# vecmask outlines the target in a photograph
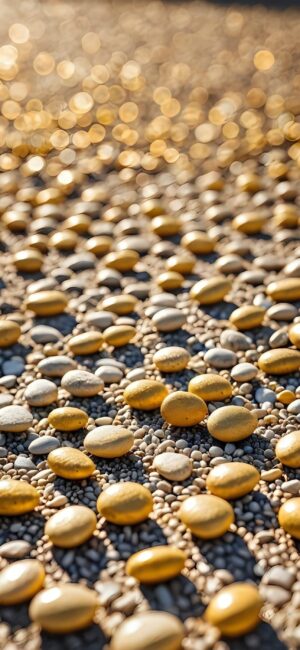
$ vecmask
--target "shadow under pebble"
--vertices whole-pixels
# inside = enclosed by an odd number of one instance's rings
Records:
[[[259,583],[258,577],[254,574],[254,569],[256,562],[254,557],[243,540],[237,535],[233,533],[227,533],[222,537],[217,539],[204,541],[194,539],[202,555],[208,563],[216,570],[218,569],[227,570],[233,575],[235,581],[240,581],[251,580]]]
[[[107,642],[101,629],[95,624],[94,624],[85,629],[72,634],[59,635],[49,634],[44,632],[41,636],[41,650],[81,650],[85,648],[89,650],[102,650]]]
[[[147,600],[152,610],[156,610],[163,611],[174,614],[183,621],[191,617],[199,617],[203,614],[204,608],[199,599],[199,595],[193,583],[184,576],[181,575],[173,580],[155,585],[140,585],[140,589]]]
[[[268,624],[263,622],[251,633],[245,636],[234,639],[230,639],[226,638],[227,647],[231,650],[260,650],[258,649],[267,650],[288,650],[288,646],[279,639],[274,629]]]

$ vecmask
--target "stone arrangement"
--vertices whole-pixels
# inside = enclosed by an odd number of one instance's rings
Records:
[[[297,650],[300,645],[300,78],[295,62],[300,55],[299,16],[294,8],[234,7],[205,0],[182,2],[159,0],[70,1],[4,0],[0,52],[0,244],[1,250],[0,321],[0,647],[7,650],[81,650],[270,650]]]

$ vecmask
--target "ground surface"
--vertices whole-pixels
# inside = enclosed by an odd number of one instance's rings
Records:
[[[236,403],[246,403],[259,414],[259,426],[254,435],[237,445],[217,443],[209,436],[205,424],[184,430],[166,426],[158,412],[131,411],[122,401],[123,390],[132,378],[130,371],[139,367],[141,376],[160,378],[152,360],[154,351],[166,345],[183,345],[192,356],[191,369],[164,377],[163,381],[172,388],[185,388],[195,372],[215,371],[203,358],[208,349],[219,346],[221,333],[228,328],[228,317],[235,306],[254,303],[271,306],[264,291],[272,279],[285,276],[284,266],[299,257],[299,231],[276,228],[272,219],[274,204],[285,201],[299,204],[300,25],[297,7],[284,10],[206,2],[104,2],[62,2],[26,0],[16,2],[3,1],[1,9],[0,98],[2,103],[0,123],[0,210],[33,208],[26,231],[17,235],[4,226],[1,232],[1,313],[19,319],[23,333],[19,343],[0,354],[2,376],[17,375],[10,383],[4,379],[2,389],[18,404],[24,403],[24,387],[38,376],[37,363],[50,351],[31,341],[31,328],[39,322],[57,327],[64,336],[58,345],[59,352],[68,354],[66,345],[71,334],[87,330],[86,315],[97,308],[104,296],[124,290],[139,294],[138,282],[146,283],[135,313],[125,317],[138,328],[135,342],[121,349],[106,348],[97,355],[77,358],[78,367],[95,370],[100,358],[112,357],[122,362],[124,377],[118,384],[107,385],[99,398],[71,399],[61,388],[58,403],[80,406],[90,414],[89,429],[104,422],[121,423],[135,431],[135,445],[131,455],[118,461],[98,461],[95,479],[74,484],[48,473],[45,456],[32,456],[27,447],[36,434],[55,434],[45,420],[52,407],[31,409],[35,419],[30,434],[1,435],[0,462],[2,474],[29,480],[41,490],[42,502],[36,513],[20,518],[1,518],[0,544],[20,538],[32,544],[28,556],[41,559],[47,571],[47,584],[66,579],[96,587],[104,596],[96,624],[82,633],[58,638],[40,633],[29,621],[26,607],[3,608],[0,629],[0,646],[9,649],[103,648],[124,617],[149,607],[174,613],[186,623],[185,650],[295,649],[300,646],[300,545],[277,526],[278,506],[292,495],[281,486],[292,479],[294,494],[299,494],[297,471],[284,468],[281,477],[272,482],[262,481],[253,493],[234,503],[236,523],[225,537],[209,543],[194,539],[176,517],[179,504],[187,495],[205,492],[205,480],[217,457],[243,460],[264,471],[280,466],[273,451],[279,437],[299,427],[299,415],[291,413],[268,392],[259,397],[259,386],[278,392],[285,386],[299,394],[299,373],[275,378],[260,373],[253,382],[233,383]],[[95,509],[96,498],[105,484],[125,479],[145,483],[153,493],[155,508],[150,520],[136,527],[118,528],[100,521],[97,535],[83,547],[66,551],[54,549],[43,533],[45,520],[58,509],[53,499],[63,494],[65,503],[83,503]],[[151,296],[159,291],[155,278],[165,269],[165,257],[179,251],[180,235],[161,240],[167,245],[152,249],[158,240],[141,206],[147,198],[158,200],[168,214],[182,220],[180,233],[201,228],[216,237],[216,251],[209,256],[198,256],[194,275],[186,277],[183,287],[174,293],[178,308],[186,314],[186,324],[178,331],[164,335],[157,332],[151,320]],[[205,607],[220,587],[235,580],[251,580],[259,584],[269,568],[280,565],[291,572],[293,579],[264,588],[263,624],[243,639],[225,640],[199,619]],[[49,248],[40,274],[18,274],[11,253],[26,247],[27,238],[36,231],[47,235],[63,228],[66,217],[83,211],[91,215],[93,224],[78,242],[79,261],[70,265],[70,256]],[[167,541],[187,550],[189,558],[184,575],[170,583],[144,589],[125,576],[124,562],[135,550]],[[99,216],[115,244],[128,236],[139,237],[129,245],[146,251],[133,271],[122,274],[115,290],[97,277],[104,264],[101,259],[92,260],[92,268],[81,270],[85,263],[85,240],[99,231]],[[240,268],[232,278],[234,288],[225,301],[202,311],[189,297],[188,291],[195,280],[217,272],[216,259],[231,252],[238,253]],[[70,296],[66,315],[36,320],[24,307],[24,297],[30,283],[50,277]],[[155,453],[172,449],[193,458],[194,470],[191,479],[177,485],[164,480],[151,468]],[[236,363],[245,360],[255,364],[276,330],[281,330],[281,345],[285,345],[288,322],[266,319],[264,326],[250,332],[251,344],[248,351],[238,351]],[[232,216],[251,209],[268,216],[263,232],[249,238],[230,227]],[[235,179],[246,170],[256,172],[262,184],[259,192],[242,192]],[[83,430],[70,435],[55,433],[59,441],[82,448]],[[60,206],[36,227],[36,217],[45,217],[36,206],[53,200]],[[216,187],[201,176],[214,170],[226,181],[223,188]],[[239,276],[243,270],[263,271],[257,283],[246,282]],[[226,218],[216,225],[208,208],[223,206]],[[115,222],[107,209],[116,206]],[[230,378],[230,368],[220,372]],[[55,187],[54,193],[38,194]],[[9,561],[1,558],[1,568]]]

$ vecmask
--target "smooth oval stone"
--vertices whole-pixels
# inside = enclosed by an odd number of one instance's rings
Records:
[[[158,331],[167,332],[174,331],[181,328],[186,321],[186,315],[180,310],[174,307],[167,307],[169,308],[161,309],[155,313],[152,319],[153,324],[154,324]]]
[[[83,370],[76,369],[68,372],[64,375],[61,382],[61,386],[68,391],[71,395],[79,397],[88,397],[96,395],[103,389],[103,382],[101,378],[87,371]]]
[[[41,344],[54,342],[58,342],[62,337],[61,333],[53,327],[45,325],[37,325],[30,330],[30,336],[32,340],[36,343]]]
[[[237,329],[242,331],[252,329],[258,327],[262,324],[264,317],[265,313],[265,309],[261,307],[254,305],[245,305],[239,308],[238,308],[231,313],[229,320]]]
[[[97,508],[100,514],[109,522],[119,525],[127,526],[136,524],[145,520],[153,509],[153,502],[151,492],[141,484],[130,482],[120,482],[111,485],[100,494],[97,501]]]
[[[126,563],[126,573],[142,583],[158,583],[170,580],[179,574],[184,567],[186,556],[184,552],[174,546],[156,546],[144,549],[132,555]]]
[[[0,556],[5,558],[14,560],[23,558],[26,555],[28,555],[32,548],[31,544],[24,540],[20,540],[16,539],[5,543],[0,546]]]
[[[224,442],[233,442],[245,439],[253,433],[258,424],[256,416],[245,407],[230,405],[216,409],[208,418],[207,425],[208,430],[212,437]]]
[[[104,261],[105,266],[109,268],[115,269],[121,272],[129,271],[133,269],[140,257],[137,251],[128,249],[127,250],[123,250],[111,252],[106,255]]]
[[[193,377],[188,384],[188,391],[203,399],[205,401],[222,401],[232,396],[232,387],[229,381],[224,377],[218,374],[204,374]]]
[[[136,330],[133,326],[127,325],[113,325],[106,329],[103,333],[103,338],[106,343],[115,347],[120,347],[125,345],[129,343],[133,339],[136,334]]]
[[[192,288],[190,292],[191,297],[195,300],[201,304],[207,305],[216,303],[222,301],[226,295],[231,289],[231,282],[224,276],[216,276],[211,278],[201,280],[195,284]]]
[[[234,351],[247,350],[251,347],[251,339],[243,333],[233,330],[227,329],[222,332],[220,336],[220,342],[222,347],[230,349]]]
[[[237,363],[237,359],[236,354],[230,350],[216,347],[209,350],[205,353],[204,358],[205,363],[209,365],[214,368],[221,369],[230,368]]]
[[[183,236],[181,240],[181,246],[182,246],[191,252],[197,255],[208,254],[214,250],[215,246],[215,242],[206,232],[200,231],[191,231]]]
[[[212,625],[218,628],[223,635],[231,637],[239,636],[247,633],[257,626],[260,621],[260,611],[263,605],[263,601],[256,586],[248,583],[241,583],[233,584],[223,588],[213,597],[208,606],[204,615],[207,622]]]
[[[25,481],[12,479],[0,479],[0,515],[11,516],[20,515],[32,511],[39,503],[39,493],[35,488]]]
[[[45,533],[50,539],[54,545],[63,548],[72,548],[80,545],[86,542],[93,534],[96,528],[97,520],[95,513],[88,507],[81,505],[71,505],[60,510],[53,515],[47,522],[45,528]]]
[[[289,467],[296,468],[300,468],[300,429],[287,434],[278,441],[275,450],[277,458],[285,465]]]
[[[32,454],[36,455],[40,455],[49,454],[53,450],[60,446],[60,442],[54,437],[47,435],[42,435],[35,439],[29,444],[28,451]]]
[[[48,421],[55,429],[63,431],[73,431],[85,427],[88,421],[88,416],[85,411],[78,408],[72,407],[63,407],[52,410],[48,417]]]
[[[193,470],[193,465],[192,460],[183,454],[172,452],[166,452],[159,454],[154,457],[153,466],[158,473],[168,480],[176,481],[183,481],[191,475]]]
[[[30,599],[43,587],[45,576],[43,565],[38,560],[32,559],[25,559],[6,566],[0,573],[0,605],[7,606],[18,604]]]
[[[52,403],[57,400],[58,394],[58,390],[56,384],[46,379],[37,379],[29,384],[26,388],[24,392],[24,397],[29,405],[37,407],[46,406]]]
[[[163,307],[176,307],[177,302],[177,298],[173,294],[162,292],[151,296],[150,300],[151,304],[156,306]]]
[[[266,291],[268,296],[269,296],[275,301],[279,301],[283,300],[288,301],[295,301],[300,300],[300,277],[291,277],[276,281],[275,281],[268,285]]]
[[[114,634],[111,644],[111,650],[180,650],[184,634],[184,629],[180,620],[173,615],[165,612],[153,611],[147,611],[127,618],[120,626]]]
[[[69,349],[76,355],[94,354],[99,351],[103,343],[103,339],[102,335],[98,332],[91,330],[92,331],[82,333],[77,335],[73,337],[69,340],[68,345]]]
[[[196,263],[196,258],[188,253],[184,254],[174,255],[167,259],[166,266],[168,270],[177,272],[184,275],[192,273]]]
[[[104,425],[94,429],[88,433],[83,442],[85,449],[90,453],[98,457],[107,458],[114,458],[122,456],[129,452],[134,443],[134,434],[130,431],[122,426],[110,425]]]
[[[70,633],[88,626],[92,623],[97,607],[97,596],[96,592],[80,584],[64,583],[57,583],[56,586],[42,591],[37,594],[32,601],[29,608],[29,615],[32,621],[38,624],[42,629],[49,633],[60,634]]]
[[[91,238],[87,240],[85,245],[87,250],[92,253],[98,257],[100,257],[104,255],[111,249],[113,242],[112,238],[108,236],[103,235],[99,235]]]
[[[137,300],[134,296],[127,294],[121,294],[112,296],[105,298],[102,302],[102,309],[106,311],[107,310],[112,312],[118,315],[124,315],[130,313],[134,311],[137,305]]]
[[[267,310],[267,314],[268,318],[273,320],[280,321],[291,321],[297,316],[298,312],[297,308],[293,305],[289,303],[278,303],[273,305]]]
[[[299,278],[300,276],[300,259],[294,259],[285,266],[283,270],[284,274],[285,275],[289,277],[295,277]],[[299,249],[296,250],[299,251]]]
[[[207,414],[207,407],[204,401],[199,397],[191,393],[182,391],[175,391],[177,392],[170,393],[163,401],[161,405],[161,415],[168,423],[174,426],[180,426],[184,427],[193,426],[203,420]]]
[[[299,370],[300,366],[300,352],[296,350],[284,348],[278,348],[276,349],[268,350],[259,357],[258,364],[259,368],[268,374],[276,374],[274,375],[288,374]]]
[[[261,213],[250,212],[248,213],[242,213],[235,217],[232,221],[232,227],[236,230],[243,233],[248,234],[253,234],[260,233],[265,225],[266,221],[265,215]]]
[[[117,317],[117,315],[112,312],[110,313],[107,311],[96,311],[92,312],[88,312],[85,319],[88,325],[95,327],[101,331],[113,325]]]
[[[175,290],[180,288],[184,282],[184,278],[181,274],[174,271],[166,271],[158,276],[156,279],[157,284],[164,290],[169,291]]]
[[[300,539],[300,497],[295,497],[288,500],[280,507],[278,515],[278,520],[281,527],[294,538]]]
[[[239,364],[238,364],[232,368],[231,372],[231,376],[235,381],[242,382],[247,382],[252,380],[256,377],[258,373],[258,369],[251,363],[244,362]]]
[[[48,316],[57,315],[63,312],[66,308],[68,303],[67,298],[63,292],[56,290],[51,290],[47,291],[42,291],[32,294],[27,298],[26,303],[26,308],[34,312],[38,316]]]
[[[300,322],[293,324],[289,329],[288,334],[289,338],[293,345],[295,345],[299,350],[300,348]]]
[[[232,274],[230,273],[236,274],[241,272],[244,268],[244,262],[240,255],[234,254],[228,254],[218,258],[215,263],[215,266],[220,273],[225,274]]]
[[[161,403],[168,394],[168,390],[165,385],[155,380],[149,380],[138,380],[133,382],[128,386],[125,389],[123,397],[126,403],[133,408],[141,410],[153,410],[160,407]]]
[[[1,319],[0,322],[0,348],[4,348],[9,347],[15,344],[18,340],[21,334],[21,330],[19,324],[11,320],[7,320]]]
[[[228,462],[215,466],[210,472],[207,479],[206,486],[211,493],[224,499],[236,499],[241,497],[253,490],[253,489],[260,479],[259,471],[252,465],[241,462]]]
[[[33,421],[33,417],[31,413],[25,408],[21,406],[17,405],[9,405],[11,406],[6,406],[0,409],[0,431],[13,432],[22,432],[27,430],[31,426]]]
[[[226,533],[234,521],[234,513],[230,504],[217,496],[204,494],[190,497],[183,502],[178,513],[180,519],[195,536],[204,539],[211,539],[219,537]]]
[[[173,372],[178,372],[185,369],[190,359],[190,355],[187,350],[181,347],[177,346],[169,346],[171,347],[166,347],[159,350],[153,355],[153,361],[158,369],[162,372],[172,373]]]
[[[41,374],[50,377],[63,377],[65,373],[72,370],[76,368],[76,363],[74,360],[62,355],[56,355],[43,359],[39,362],[37,367]]]
[[[70,447],[60,447],[50,452],[47,459],[48,465],[55,474],[66,479],[79,480],[89,477],[95,471],[95,465],[91,459],[78,449]]]
[[[21,250],[15,253],[13,260],[14,260],[14,264],[18,271],[29,273],[33,273],[38,271],[41,269],[43,262],[43,257],[41,253],[37,250],[31,248],[27,250]]]
[[[100,378],[104,383],[105,384],[119,383],[123,377],[123,373],[120,368],[110,365],[103,365],[98,368],[95,372],[96,376]]]

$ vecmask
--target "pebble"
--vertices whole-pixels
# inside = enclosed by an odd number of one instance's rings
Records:
[[[211,435],[218,440],[225,442],[233,442],[245,439],[253,433],[258,424],[256,416],[245,408],[246,407],[229,405],[217,409],[208,416],[207,427]]]
[[[97,607],[97,596],[96,592],[80,584],[65,584],[57,582],[56,585],[48,589],[43,590],[36,595],[30,603],[29,612],[30,619],[41,627],[41,629],[47,632],[57,634],[64,634],[73,632],[86,627],[92,623]]]
[[[0,480],[0,515],[12,516],[19,515],[32,511],[39,503],[39,492],[31,485],[25,481],[8,478],[4,478]]]
[[[151,492],[145,486],[133,482],[128,481],[113,484],[106,488],[100,495],[97,502],[97,508],[100,513],[108,522],[123,526],[133,525],[145,520],[152,510],[153,504]]]
[[[257,470],[253,465],[241,462],[233,462],[227,463],[225,462],[213,468],[209,473],[206,484],[207,489],[213,494],[224,499],[236,499],[242,497],[253,490],[260,478],[259,472]]]
[[[263,605],[263,601],[256,586],[248,583],[239,582],[225,587],[218,592],[211,600],[205,614],[206,621],[219,629],[222,635],[233,637],[239,636],[247,633],[257,626],[259,622],[260,611]]]
[[[0,546],[0,556],[12,560],[20,559],[27,555],[28,555],[32,548],[30,543],[23,540],[16,539],[5,543]]]
[[[59,341],[62,337],[61,333],[55,328],[50,326],[44,325],[38,325],[30,329],[30,334],[31,338],[34,342],[38,344],[55,343]]]
[[[12,406],[7,406],[0,409],[0,430],[2,431],[16,433],[25,431],[31,426],[33,421],[33,417],[31,413],[25,408],[21,406],[15,405],[10,405]]]
[[[174,546],[156,546],[151,548],[147,548],[132,555],[126,563],[126,573],[142,583],[160,583],[170,580],[179,574],[184,567],[186,559],[185,553]]]
[[[248,350],[251,346],[251,339],[247,336],[241,332],[231,329],[223,330],[220,336],[220,343],[223,348],[227,348],[233,350],[234,352]]]
[[[106,343],[115,347],[121,347],[128,344],[136,335],[136,329],[129,325],[113,325],[104,330],[103,334],[103,338]]]
[[[75,336],[70,339],[67,345],[74,355],[85,355],[94,354],[99,351],[103,344],[103,336],[98,332],[91,330],[92,331],[82,333]]]
[[[13,359],[6,361],[2,364],[2,372],[6,375],[14,375],[17,377],[21,376],[24,371],[24,363],[23,359],[19,358],[20,359]]]
[[[186,455],[172,452],[165,452],[160,454],[159,454],[154,457],[153,466],[162,476],[168,480],[175,481],[183,481],[190,477],[192,473],[193,469],[193,465],[191,460]]]
[[[93,374],[85,370],[75,369],[76,370],[71,370],[64,374],[60,385],[72,395],[78,397],[90,397],[98,394],[103,388],[103,381],[100,377]]]
[[[161,414],[164,420],[173,426],[186,427],[193,426],[203,420],[207,414],[207,407],[204,401],[199,397],[190,392],[176,391],[165,397],[161,405]]]
[[[294,372],[300,369],[300,352],[290,349],[282,348],[276,348],[278,349],[269,350],[261,355],[258,361],[259,368],[268,374],[280,375],[287,374]]]
[[[300,497],[295,497],[290,499],[285,502],[281,506],[279,510],[278,517],[279,525],[288,533],[293,537],[300,540]]]
[[[265,310],[261,307],[254,305],[244,305],[238,308],[231,313],[229,320],[237,329],[243,331],[252,329],[260,326],[264,319],[265,314]]]
[[[189,383],[188,388],[189,391],[206,401],[223,401],[232,396],[232,387],[229,381],[224,377],[218,374],[204,374],[202,375],[198,375],[192,378]]]
[[[297,308],[293,305],[289,303],[278,303],[271,306],[267,311],[267,315],[270,320],[283,321],[292,321],[297,315]]]
[[[120,626],[114,634],[111,644],[111,650],[155,650],[180,650],[184,634],[184,629],[180,620],[170,613],[157,611],[149,611],[139,613],[126,619]]]
[[[57,387],[55,383],[49,380],[45,379],[37,379],[29,384],[26,388],[24,392],[24,397],[30,406],[38,407],[45,406],[49,405],[56,401],[58,396],[58,391]]]
[[[144,410],[153,410],[159,408],[165,398],[168,394],[168,390],[165,385],[155,380],[146,379],[144,380],[139,380],[135,381],[128,386],[126,388],[123,396],[126,403],[133,408]]]
[[[232,368],[231,372],[231,376],[235,381],[242,382],[246,382],[251,381],[256,378],[258,373],[258,369],[251,363],[244,362],[239,364],[238,364]]]
[[[6,348],[11,346],[15,344],[19,339],[21,335],[21,329],[19,325],[15,321],[6,319],[8,320],[0,319],[0,348]]]
[[[204,305],[208,305],[216,303],[222,301],[227,294],[231,289],[231,282],[224,276],[217,276],[205,280],[201,280],[195,284],[192,288],[190,293],[191,297],[199,303]]]
[[[236,364],[237,360],[237,355],[232,351],[227,349],[217,348],[217,347],[207,351],[204,356],[204,361],[210,366],[217,369],[221,369],[230,368]]]
[[[275,301],[280,301],[284,300],[293,302],[294,301],[300,300],[300,278],[292,277],[272,282],[267,288],[267,295],[271,297]]]
[[[171,346],[162,348],[156,352],[153,356],[153,361],[156,366],[161,372],[170,373],[175,372],[179,372],[187,367],[190,359],[190,355],[188,351],[184,348],[177,346]]]
[[[119,383],[123,377],[123,373],[121,369],[117,367],[114,367],[111,365],[104,366],[100,366],[95,372],[96,377],[100,377],[98,378],[105,384]]]
[[[63,407],[52,410],[48,416],[48,423],[52,426],[57,430],[65,431],[67,432],[77,430],[86,426],[88,421],[88,416],[86,412],[78,408],[72,407]],[[1,410],[0,412],[0,418],[1,416]]]
[[[220,537],[226,533],[234,521],[234,512],[230,504],[226,501],[218,496],[205,494],[201,495],[191,496],[183,502],[178,514],[181,521],[191,530],[192,534],[201,539],[212,539]]]
[[[27,297],[25,305],[27,309],[34,312],[38,316],[51,316],[60,314],[65,311],[68,303],[67,298],[63,292],[56,290],[50,290],[48,291],[42,291],[32,294]]]
[[[133,433],[124,427],[112,425],[105,425],[96,428],[89,432],[84,439],[83,443],[86,450],[93,455],[102,458],[116,458],[127,454],[130,450],[134,443],[134,437]]]
[[[31,442],[28,447],[28,451],[32,454],[37,455],[42,455],[49,454],[53,450],[60,446],[60,443],[58,439],[54,437],[46,435],[43,435],[38,437]]]
[[[297,349],[300,349],[300,322],[293,324],[289,329],[288,334],[289,340],[290,338],[291,343],[297,347]]]
[[[64,508],[53,515],[47,522],[45,528],[45,533],[50,539],[54,545],[63,548],[72,548],[81,545],[91,538],[96,528],[97,520],[95,513],[88,507],[81,505],[72,505]]]
[[[0,604],[3,606],[9,606],[21,603],[30,599],[43,587],[45,576],[43,565],[38,560],[32,559],[27,559],[15,562],[5,567],[0,573]]]
[[[56,449],[55,449],[49,453],[47,460],[49,466],[54,473],[62,478],[74,480],[81,480],[92,475],[95,469],[95,466],[91,459],[78,449],[70,447],[61,447]]]
[[[295,580],[294,574],[287,569],[280,565],[271,567],[263,576],[262,579],[262,584],[279,586],[285,589],[290,590]]]
[[[68,372],[76,368],[76,362],[72,359],[66,356],[58,355],[43,359],[38,363],[37,367],[41,374],[50,377],[62,377]]]
[[[184,313],[178,309],[174,307],[169,307],[164,309],[160,309],[157,313],[154,314],[152,321],[157,330],[163,332],[171,332],[179,329],[183,326],[186,321],[186,317]]]
[[[276,446],[275,453],[276,451],[276,456],[280,461],[280,462],[289,467],[296,468],[300,468],[300,430],[296,430],[280,438]]]
[[[112,326],[117,317],[113,312],[109,313],[108,311],[89,311],[86,316],[86,323],[91,326],[95,327],[101,330],[101,331],[106,329]]]

